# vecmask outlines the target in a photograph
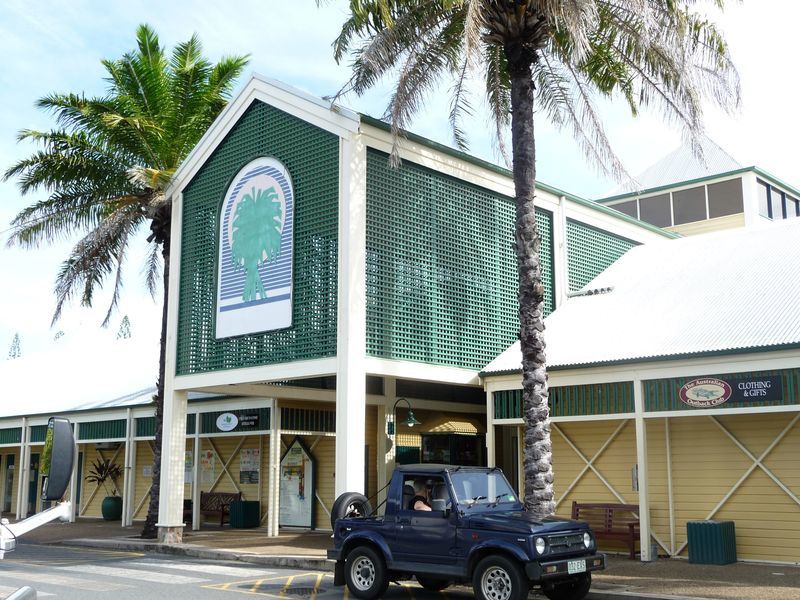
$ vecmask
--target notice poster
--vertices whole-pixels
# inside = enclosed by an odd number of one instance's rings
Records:
[[[251,448],[249,449],[242,449],[240,454],[239,473],[239,480],[241,484],[255,484],[259,483],[260,458],[260,450],[257,448]]]
[[[213,484],[215,480],[215,457],[212,450],[204,450],[200,452],[200,469],[201,473],[200,478],[202,484]]]
[[[193,451],[185,451],[184,470],[184,483],[187,484],[193,483]]]
[[[315,493],[314,488],[315,461],[300,439],[296,438],[280,462],[280,497],[279,526],[314,527],[313,510]]]

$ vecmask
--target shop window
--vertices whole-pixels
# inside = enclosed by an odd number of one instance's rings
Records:
[[[797,199],[787,195],[785,195],[785,214],[786,218],[792,218],[800,216],[800,203]]]
[[[485,436],[481,434],[476,435],[466,434],[422,434],[422,462],[469,466],[485,466]]]
[[[672,220],[669,194],[660,195],[639,199],[640,220],[650,223],[659,227],[668,227],[672,225]]]
[[[770,203],[770,217],[773,219],[784,219],[783,208],[783,193],[775,187],[770,187],[769,191]]]
[[[609,205],[612,208],[623,213],[635,218],[638,218],[637,203],[636,199],[630,201],[622,202],[617,204]]]
[[[709,218],[713,218],[742,213],[743,211],[743,195],[741,179],[738,178],[708,185],[708,200]]]
[[[673,202],[674,224],[676,225],[706,220],[707,218],[705,191],[705,186],[704,186],[673,192],[672,197]]]
[[[769,186],[765,182],[758,180],[758,194],[759,214],[764,217],[772,219],[772,214],[770,210],[769,195]]]

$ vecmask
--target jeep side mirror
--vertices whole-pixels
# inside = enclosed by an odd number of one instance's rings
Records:
[[[40,462],[40,471],[45,477],[42,490],[42,499],[46,501],[59,501],[64,494],[71,477],[74,462],[75,444],[72,429],[69,421],[62,417],[50,417],[45,442]]]
[[[432,511],[439,511],[444,512],[446,509],[446,500],[442,499],[434,499],[431,501]]]

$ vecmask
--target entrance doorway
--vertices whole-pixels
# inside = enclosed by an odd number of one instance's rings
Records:
[[[13,484],[15,469],[15,455],[9,454],[5,456],[4,462],[2,456],[0,456],[0,462],[5,463],[0,465],[3,469],[3,487],[2,512],[11,512]]]
[[[29,516],[36,513],[39,485],[39,453],[32,453],[30,463],[30,475],[28,491],[28,509],[27,513]]]

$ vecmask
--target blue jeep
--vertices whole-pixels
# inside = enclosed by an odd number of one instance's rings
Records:
[[[334,585],[347,585],[353,596],[366,600],[378,598],[385,592],[390,582],[415,578],[426,590],[439,591],[454,583],[471,583],[477,600],[523,600],[532,587],[538,587],[551,600],[582,600],[589,591],[592,571],[605,569],[605,556],[596,552],[595,538],[586,523],[549,517],[540,521],[527,513],[500,469],[425,464],[400,466],[395,471],[389,485],[384,516],[373,515],[368,500],[359,493],[346,493],[339,496],[333,506],[334,548],[328,551],[328,558],[336,561]],[[431,510],[415,510],[423,484]]]

